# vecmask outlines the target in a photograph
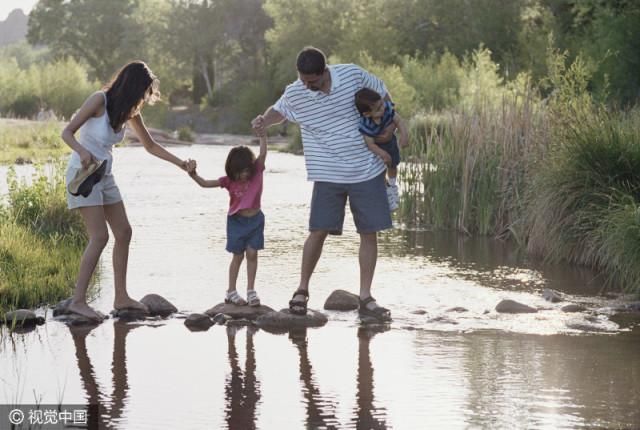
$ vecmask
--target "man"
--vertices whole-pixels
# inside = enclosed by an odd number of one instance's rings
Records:
[[[360,271],[360,315],[383,320],[391,320],[389,310],[377,304],[370,291],[377,259],[377,232],[392,227],[392,222],[386,193],[384,161],[368,149],[358,128],[360,117],[354,103],[355,92],[365,87],[375,90],[386,100],[391,100],[382,81],[356,65],[350,64],[327,66],[324,54],[316,48],[307,47],[298,54],[297,61],[298,80],[287,86],[281,98],[262,115],[257,116],[252,122],[252,127],[261,134],[268,127],[286,120],[298,123],[301,129],[305,160],[309,180],[314,181],[309,224],[309,235],[304,245],[299,286],[289,304],[290,312],[305,316],[307,309],[309,281],[322,252],[324,242],[328,234],[341,234],[343,225],[347,196],[360,239],[359,259]],[[392,128],[381,139],[389,139]]]

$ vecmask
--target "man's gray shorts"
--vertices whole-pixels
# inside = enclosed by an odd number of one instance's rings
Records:
[[[322,230],[337,235],[342,233],[347,197],[358,233],[372,233],[384,230],[392,227],[392,221],[386,191],[385,172],[376,177],[360,183],[346,184],[323,182],[315,182],[313,188],[309,226],[310,231]]]

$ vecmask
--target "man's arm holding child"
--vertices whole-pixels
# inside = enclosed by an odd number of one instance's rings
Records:
[[[375,138],[375,142],[380,143],[386,143],[390,141],[397,127],[396,124],[392,123],[385,129]],[[392,100],[389,92],[387,91],[383,99],[384,102],[392,102]]]
[[[365,135],[363,135],[365,142],[368,146],[369,150],[381,158],[385,164],[390,164],[392,161],[391,156],[377,145],[372,137]]]
[[[405,121],[401,118],[397,112],[394,115],[393,121],[397,127],[400,135],[398,143],[399,147],[403,148],[409,146],[409,136]]]
[[[207,188],[212,188],[220,186],[220,180],[207,180],[199,176],[196,171],[197,164],[196,164],[195,160],[190,160],[187,164],[187,171],[190,177],[197,183],[202,187]]]

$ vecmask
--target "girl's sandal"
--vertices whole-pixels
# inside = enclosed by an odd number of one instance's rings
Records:
[[[256,307],[261,305],[260,300],[255,290],[248,290],[247,293],[247,301],[249,306],[252,307]]]
[[[225,304],[231,304],[239,306],[243,306],[247,304],[246,300],[240,296],[236,290],[229,292],[226,293],[225,300],[224,299]]]
[[[309,298],[309,294],[307,290],[297,290],[293,295],[292,300],[289,301],[289,309],[292,314],[297,315],[306,315],[307,311],[307,305]],[[305,297],[304,301],[296,298],[299,294]]]

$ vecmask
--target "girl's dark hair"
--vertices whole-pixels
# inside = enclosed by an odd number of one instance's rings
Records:
[[[228,178],[234,181],[244,169],[249,169],[251,178],[255,172],[255,155],[248,146],[236,146],[231,149],[227,157],[225,165],[225,171]]]
[[[324,73],[326,66],[326,58],[323,52],[316,48],[309,46],[300,51],[297,57],[296,66],[299,73],[306,74],[314,74],[319,75]]]
[[[158,90],[159,81],[145,63],[141,61],[133,61],[122,67],[109,84],[104,87],[107,98],[107,110],[110,124],[114,131],[120,130],[124,124],[138,113],[144,103],[152,104],[159,98],[160,94]]]
[[[356,107],[360,114],[362,115],[371,111],[375,103],[379,101],[381,97],[377,92],[372,90],[368,88],[363,88],[355,93],[355,101]]]

